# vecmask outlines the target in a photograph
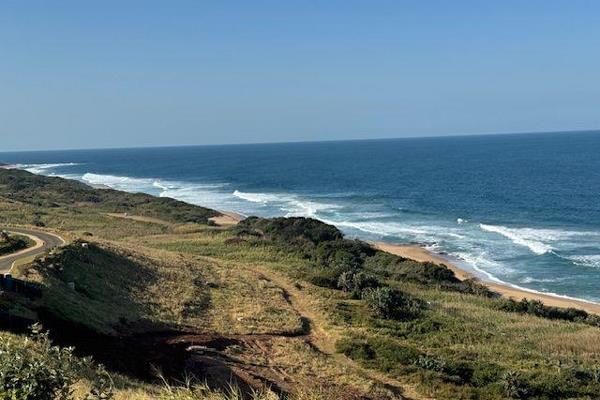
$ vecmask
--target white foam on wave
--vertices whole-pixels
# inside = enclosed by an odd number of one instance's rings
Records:
[[[43,164],[19,164],[15,165],[16,168],[25,170],[34,174],[48,174],[50,169],[51,170],[56,168],[65,167],[71,166],[82,165],[77,163],[47,163]]]
[[[241,214],[241,211],[232,202],[231,194],[222,189],[227,188],[227,183],[205,183],[173,182],[157,181],[155,186],[161,189],[159,196],[172,198],[193,204],[214,209],[235,211]]]
[[[237,198],[248,202],[274,206],[285,212],[285,217],[298,216],[311,217],[316,218],[319,213],[332,210],[339,209],[340,205],[336,204],[326,203],[305,199],[293,194],[273,193],[259,193],[243,192],[236,190],[231,194]]]
[[[405,224],[394,222],[368,221],[351,221],[345,220],[341,221],[331,220],[323,220],[324,222],[341,227],[349,228],[371,234],[382,236],[386,236],[403,238],[422,243],[433,242],[449,238],[456,239],[465,239],[465,236],[456,232],[445,226],[429,225],[417,225]]]
[[[511,240],[514,243],[526,247],[535,254],[540,255],[567,248],[585,241],[590,241],[594,242],[600,239],[600,232],[594,231],[579,231],[552,229],[522,228],[516,228],[496,225],[480,224],[480,228],[484,231],[499,234]]]
[[[591,304],[600,304],[596,301],[590,300],[566,295],[560,294],[554,292],[537,290],[525,287],[499,279],[482,267],[486,265],[489,267],[498,267],[511,271],[503,265],[482,256],[474,256],[468,253],[453,253],[458,257],[474,269],[483,279],[517,289],[528,293],[544,295],[564,299],[578,301]],[[520,280],[520,283],[524,284],[533,283],[546,283],[563,281],[568,279],[568,277],[550,278],[541,278],[525,277]]]
[[[499,234],[509,239],[514,243],[529,248],[534,253],[538,255],[543,255],[553,250],[552,246],[542,241],[543,240],[553,240],[553,236],[550,236],[555,232],[548,230],[526,228],[508,228],[504,226],[500,226],[480,224],[480,228],[485,231]]]
[[[529,276],[520,279],[520,283],[526,284],[531,283],[551,283],[564,281],[568,278],[562,277],[564,278],[537,278]]]
[[[242,192],[236,189],[232,194],[233,196],[243,200],[255,203],[259,203],[264,204],[275,202],[284,202],[288,201],[293,198],[293,197],[267,193],[258,193]]]
[[[151,178],[136,178],[132,177],[90,173],[86,173],[80,179],[88,184],[103,185],[112,188],[132,192],[138,192],[154,194],[160,197],[165,197],[172,198],[193,204],[218,209],[235,209],[235,205],[231,204],[229,194],[221,190],[228,185],[224,183],[195,183],[163,180]]]
[[[543,293],[571,299],[571,297],[524,288],[499,279],[496,275],[504,278],[514,272],[503,263],[494,260],[494,254],[488,255],[481,244],[495,246],[501,239],[496,237],[482,237],[481,231],[498,234],[538,255],[562,250],[568,240],[578,245],[585,241],[592,245],[600,238],[600,232],[582,232],[552,229],[517,228],[483,224],[477,225],[460,218],[446,226],[424,223],[384,222],[396,216],[383,213],[354,210],[339,205],[306,198],[298,195],[281,193],[255,193],[227,190],[227,184],[208,184],[170,181],[158,179],[98,174],[89,172],[83,175],[67,175],[88,183],[103,185],[122,190],[144,192],[177,199],[199,205],[213,208],[274,215],[299,216],[313,217],[343,229],[347,228],[373,235],[394,237],[406,241],[414,241],[427,244],[430,251],[449,251],[484,279],[535,293]],[[44,175],[54,175],[53,168],[79,165],[75,163],[55,163],[51,164],[31,164],[17,166],[31,172]],[[568,256],[563,257],[578,265],[600,268],[600,254]],[[518,282],[524,284],[549,282],[554,281],[547,278],[525,277]]]
[[[337,221],[327,220],[323,221],[340,227],[346,227],[377,235],[389,236],[410,235],[418,236],[419,235],[427,235],[429,231],[416,227],[412,227],[396,223],[378,222],[373,221],[367,222]]]
[[[589,267],[596,268],[600,268],[600,254],[596,255],[583,255],[569,256],[563,257],[571,261],[575,264],[579,266]]]
[[[505,282],[494,275],[493,272],[505,274],[509,274],[514,271],[506,266],[487,257],[486,253],[480,252],[476,254],[474,253],[463,251],[459,251],[451,254],[461,260],[474,270],[480,277],[493,282],[504,284]]]
[[[135,178],[124,176],[119,176],[109,175],[90,173],[86,173],[82,176],[82,180],[91,184],[104,185],[112,187],[138,187],[143,186],[154,187],[155,180],[151,179],[143,178]]]

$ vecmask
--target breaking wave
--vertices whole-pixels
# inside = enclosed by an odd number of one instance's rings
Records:
[[[140,187],[153,186],[155,181],[151,179],[138,178],[134,178],[123,176],[106,175],[90,173],[86,173],[82,176],[82,180],[88,183],[98,185],[105,185],[111,187],[127,189],[132,189]]]
[[[575,240],[580,243],[588,241],[597,241],[600,237],[600,232],[592,231],[576,231],[553,229],[515,228],[511,228],[504,226],[478,224],[483,231],[499,234],[509,239],[515,244],[526,247],[532,252],[537,255],[542,255],[547,253],[559,251],[572,245],[571,241]]]
[[[350,236],[371,240],[386,240],[398,242],[412,242],[422,244],[429,250],[443,253],[452,260],[462,264],[485,280],[517,286],[506,282],[513,282],[535,288],[561,291],[562,273],[557,268],[565,268],[565,262],[571,263],[572,268],[581,267],[600,268],[600,255],[597,250],[597,245],[600,240],[600,232],[519,227],[485,224],[460,214],[445,219],[410,208],[385,205],[379,198],[369,203],[355,194],[338,193],[325,196],[270,192],[255,192],[243,190],[241,184],[237,189],[228,183],[202,183],[154,178],[145,178],[96,173],[74,168],[79,173],[74,175],[68,167],[82,164],[72,163],[43,164],[24,164],[17,167],[38,174],[73,178],[92,185],[100,185],[131,192],[142,192],[221,210],[230,210],[249,215],[272,216],[300,216],[316,218],[338,227]],[[524,264],[513,263],[517,260],[537,261],[556,270],[556,277],[546,270],[535,271],[535,266],[523,268]],[[556,262],[556,267],[550,264],[553,256]],[[537,257],[551,253],[547,258]]]
[[[49,170],[62,167],[76,166],[82,164],[74,163],[50,163],[46,164],[17,164],[16,166],[17,168],[25,170],[34,174],[40,174],[44,175],[48,174]]]
[[[570,260],[576,265],[595,268],[600,268],[600,254],[595,255],[586,255],[566,256],[565,258]]]
[[[509,239],[515,244],[529,248],[534,254],[541,255],[547,253],[553,250],[552,246],[540,240],[550,240],[551,237],[546,234],[553,231],[545,230],[539,230],[527,228],[509,228],[502,226],[480,224],[480,228],[485,231],[499,234]]]
[[[308,200],[292,194],[268,193],[257,193],[243,192],[236,190],[231,194],[236,198],[253,203],[258,203],[262,205],[270,205],[279,207],[284,212],[286,217],[296,216],[313,217],[318,217],[318,213],[334,210],[341,208],[336,204],[318,202],[313,200]]]

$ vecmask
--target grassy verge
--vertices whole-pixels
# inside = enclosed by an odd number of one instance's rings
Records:
[[[34,242],[29,238],[25,236],[16,234],[12,234],[8,236],[0,238],[0,256],[10,254],[33,246]]]

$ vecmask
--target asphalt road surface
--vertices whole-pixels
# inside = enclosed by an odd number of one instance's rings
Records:
[[[39,255],[47,252],[57,247],[61,246],[65,243],[63,239],[56,235],[47,232],[30,229],[18,228],[0,228],[0,230],[5,230],[10,233],[23,234],[36,238],[38,243],[41,243],[32,248],[23,250],[12,254],[0,257],[0,273],[8,273],[12,267],[15,261],[20,259]]]

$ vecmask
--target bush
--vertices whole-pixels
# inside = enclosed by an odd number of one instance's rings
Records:
[[[46,333],[42,333],[40,327],[36,325],[33,329],[31,340],[22,341],[15,338],[7,338],[0,342],[0,397],[5,399],[42,400],[65,400],[71,398],[71,386],[80,378],[83,371],[94,370],[97,379],[92,383],[92,391],[88,394],[87,399],[108,399],[112,397],[112,388],[110,378],[102,369],[96,370],[89,359],[80,359],[74,356],[73,348],[62,348],[52,345]]]
[[[336,342],[336,351],[345,355],[354,360],[370,360],[374,359],[376,355],[375,352],[368,343],[362,342],[358,342],[353,340],[345,339]]]
[[[490,298],[499,296],[495,292],[491,291],[488,287],[480,283],[476,278],[470,278],[472,279],[467,279],[455,285],[455,289],[461,293],[472,294],[477,296],[486,297]]]
[[[413,318],[419,314],[424,307],[424,303],[421,301],[403,292],[387,287],[365,289],[367,290],[363,291],[362,297],[367,303],[376,316],[386,319],[404,320]]]
[[[346,338],[341,340],[336,343],[336,351],[345,355],[352,359],[370,367],[374,367],[383,371],[389,372],[393,371],[398,372],[403,371],[407,368],[413,368],[414,364],[422,355],[418,350],[410,346],[404,345],[393,340],[372,336],[364,339],[354,338]]]
[[[337,285],[340,290],[351,293],[354,298],[360,298],[363,291],[369,288],[375,288],[379,286],[379,282],[374,276],[366,274],[363,272],[346,271],[340,275]]]
[[[345,270],[361,269],[366,258],[373,255],[375,251],[371,246],[366,243],[356,240],[333,240],[335,241],[320,242],[315,251],[315,261],[317,266],[325,268],[341,268]]]
[[[7,236],[6,239],[0,239],[0,256],[6,254],[12,253],[26,248],[34,243],[26,237],[17,235],[15,236]]]
[[[503,392],[506,397],[512,399],[523,399],[529,397],[529,390],[528,386],[519,373],[513,371],[509,371],[503,374],[501,381],[502,381]]]
[[[288,242],[301,242],[303,241],[315,244],[322,242],[342,239],[343,235],[336,227],[324,223],[315,219],[299,217],[287,218],[274,218],[268,219],[256,217],[249,217],[242,221],[237,225],[236,230],[243,233],[252,232],[256,232],[272,240]]]
[[[380,251],[372,256],[367,258],[364,263],[364,269],[371,271],[396,280],[402,281],[406,280],[426,284],[437,284],[456,285],[461,282],[455,277],[453,272],[445,266],[428,262],[424,263],[418,262]]]
[[[533,315],[543,318],[563,320],[575,322],[581,322],[595,326],[600,326],[600,316],[592,315],[583,310],[574,308],[562,308],[544,305],[542,301],[523,299],[520,301],[516,301],[512,299],[498,299],[496,305],[498,309],[509,312],[514,312]]]

